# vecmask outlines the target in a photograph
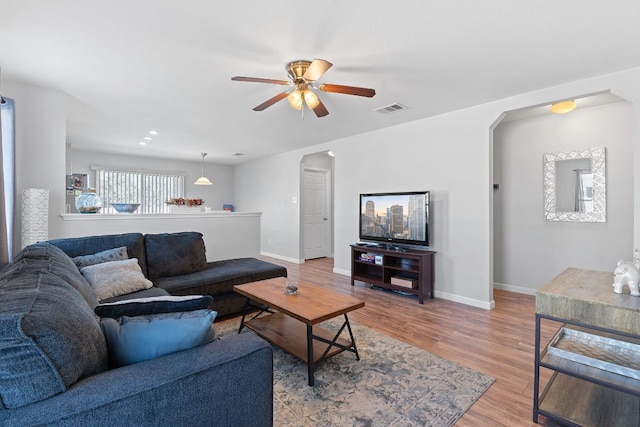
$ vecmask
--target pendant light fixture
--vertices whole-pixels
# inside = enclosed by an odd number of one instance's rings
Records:
[[[202,157],[202,176],[195,181],[194,184],[197,185],[212,185],[212,183],[204,174],[204,159],[207,154],[208,153],[201,153]]]

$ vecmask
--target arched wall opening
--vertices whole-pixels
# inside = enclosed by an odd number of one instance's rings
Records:
[[[608,92],[585,97],[580,107],[570,113],[559,115],[548,113],[549,103],[507,112],[492,130],[491,140],[492,176],[492,278],[494,288],[534,295],[537,289],[569,267],[608,271],[612,271],[618,259],[630,259],[633,254],[634,212],[634,168],[633,113],[631,103]],[[607,220],[603,223],[581,222],[551,222],[545,220],[543,212],[543,157],[544,153],[580,151],[599,146],[606,147]]]

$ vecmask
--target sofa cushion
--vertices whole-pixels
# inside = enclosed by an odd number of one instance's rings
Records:
[[[73,258],[78,256],[95,254],[101,251],[126,246],[129,258],[137,258],[143,274],[147,277],[146,262],[146,257],[144,243],[144,236],[140,233],[122,233],[124,234],[101,235],[59,239],[49,240],[48,243],[56,246],[66,253],[69,257]]]
[[[201,233],[195,232],[181,232],[175,233],[149,234],[145,235],[145,242],[147,261],[148,277],[152,280],[156,278],[176,276],[192,273],[203,270],[207,268],[207,264],[204,241]]]
[[[29,246],[18,256],[16,261],[0,275],[0,404],[5,408],[15,408],[33,403],[63,392],[80,379],[105,370],[107,366],[107,346],[97,319],[92,309],[76,289],[52,271],[58,268],[56,255],[47,258],[47,252],[54,253],[46,244]],[[69,259],[72,270],[78,270]]]
[[[182,296],[174,296],[168,295],[165,296],[131,299],[101,304],[96,307],[94,311],[100,317],[119,318],[123,316],[137,316],[164,313],[183,312],[209,308],[213,298],[209,296],[198,295]]]
[[[238,258],[234,259],[224,260],[208,263],[208,268],[198,272],[186,275],[155,279],[154,284],[174,295],[197,294],[210,295],[215,298],[219,295],[233,293],[233,286],[246,283],[274,278],[287,276],[287,268],[254,258]]]
[[[100,301],[109,298],[120,295],[128,294],[135,291],[151,288],[154,284],[143,276],[137,259],[133,258],[128,260],[107,262],[88,266],[81,269],[81,273],[91,285]]]
[[[125,260],[129,259],[126,247],[125,246],[117,248],[111,249],[99,252],[95,254],[78,256],[73,258],[73,260],[78,269],[82,269],[84,267],[101,263],[114,261]]]
[[[176,313],[167,313],[152,315],[131,317],[125,316],[119,319],[105,318],[100,322],[108,343],[110,362],[115,366],[123,366],[155,358],[160,356],[194,347],[212,341],[215,337],[215,331],[212,325],[217,313],[207,309]]]

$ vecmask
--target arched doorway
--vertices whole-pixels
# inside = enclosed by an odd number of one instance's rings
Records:
[[[300,208],[301,222],[301,238],[300,247],[303,260],[333,256],[333,156],[329,150],[304,156],[301,162],[301,203]]]

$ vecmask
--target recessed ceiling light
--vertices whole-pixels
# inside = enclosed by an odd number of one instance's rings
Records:
[[[145,136],[144,139],[148,141],[152,140],[152,138],[148,136]]]
[[[158,135],[158,131],[156,130],[151,130],[150,129],[149,134],[154,135]]]
[[[140,141],[139,144],[141,145],[145,145],[148,144],[144,141]]]

